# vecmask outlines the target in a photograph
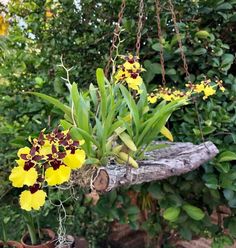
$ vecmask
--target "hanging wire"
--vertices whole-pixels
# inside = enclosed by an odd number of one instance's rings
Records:
[[[140,48],[141,44],[142,29],[143,27],[144,11],[144,1],[142,0],[140,0],[139,7],[139,13],[138,26],[137,31],[136,46],[135,45],[136,49],[136,56],[139,57]]]
[[[105,69],[105,76],[108,77],[109,72],[112,61],[113,52],[114,52],[116,45],[115,47],[118,38],[120,34],[121,26],[121,24],[124,12],[126,5],[126,1],[124,0],[122,0],[122,2],[118,16],[118,20],[114,30],[113,35],[112,44],[110,48],[108,61],[106,66]]]
[[[176,33],[178,42],[181,55],[187,80],[190,82],[191,82],[190,73],[189,75],[187,60],[186,62],[186,58],[183,47],[179,30],[176,19],[176,15],[174,10],[174,6],[172,2],[172,0],[168,0],[169,6],[171,12],[172,18],[174,25],[174,26]],[[204,143],[205,138],[204,140],[203,128],[202,130],[201,119],[200,114],[198,109],[196,99],[194,99],[195,112],[197,116],[197,118],[200,134],[201,135],[201,139]],[[209,148],[205,145],[207,149]]]
[[[174,27],[175,29],[178,42],[181,55],[181,56],[183,63],[186,76],[187,80],[191,81],[190,80],[190,75],[188,69],[187,61],[186,60],[186,56],[185,56],[183,47],[180,34],[176,19],[176,15],[174,10],[174,6],[173,5],[172,0],[168,0],[169,6],[171,12],[172,18],[174,25]]]
[[[160,1],[158,0],[156,0],[156,14],[157,24],[158,32],[158,36],[160,47],[160,61],[161,65],[162,81],[162,82],[165,87],[166,82],[165,75],[166,74],[165,71],[164,58],[164,54],[162,42],[162,38],[161,23],[160,15],[161,9]]]

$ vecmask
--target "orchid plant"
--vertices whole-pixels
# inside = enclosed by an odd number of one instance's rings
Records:
[[[111,82],[107,80],[102,69],[96,70],[97,86],[91,83],[88,91],[78,90],[78,85],[67,80],[67,85],[70,92],[70,105],[63,104],[58,100],[47,95],[35,92],[30,93],[49,102],[64,112],[64,118],[60,122],[60,128],[56,128],[53,132],[46,134],[43,129],[37,138],[30,138],[30,147],[19,148],[17,166],[13,168],[9,178],[13,186],[19,188],[26,188],[20,195],[20,207],[27,211],[38,210],[44,205],[47,195],[44,188],[51,186],[58,186],[69,181],[72,170],[80,169],[83,165],[90,166],[106,166],[112,160],[119,164],[124,164],[138,168],[137,160],[143,159],[146,151],[158,148],[153,143],[161,134],[173,142],[172,133],[167,129],[166,124],[172,113],[181,107],[189,103],[192,94],[204,93],[203,99],[215,94],[217,86],[224,92],[222,81],[204,80],[198,84],[188,83],[185,91],[161,87],[148,94],[141,75],[144,70],[138,61],[138,56],[127,55],[120,57],[125,61],[112,76]]]
[[[71,106],[65,105],[58,100],[44,94],[33,92],[33,94],[42,98],[58,107],[65,113],[65,117],[60,123],[65,130],[70,130],[71,137],[75,140],[79,140],[83,139],[85,142],[82,146],[88,157],[86,164],[92,164],[98,166],[107,164],[110,159],[113,159],[120,163],[128,164],[138,168],[136,160],[141,158],[145,150],[151,145],[152,141],[156,139],[158,134],[163,134],[172,140],[171,134],[165,125],[172,112],[188,103],[184,97],[168,103],[163,101],[154,107],[151,107],[148,101],[148,96],[147,91],[140,74],[144,70],[138,62],[136,57],[129,55],[124,65],[122,65],[114,76],[114,82],[109,82],[105,77],[102,69],[97,69],[96,73],[98,85],[97,87],[91,84],[88,91],[79,91],[76,83],[69,84],[71,102]],[[128,90],[125,86],[124,83],[128,84]]]
[[[97,69],[96,73],[98,86],[91,84],[88,91],[79,91],[76,83],[66,82],[70,92],[71,106],[65,105],[58,100],[47,95],[35,92],[31,93],[47,101],[63,111],[65,115],[60,124],[64,131],[57,128],[51,133],[45,135],[45,130],[41,131],[38,138],[30,139],[31,147],[21,148],[18,152],[17,166],[13,168],[9,178],[14,187],[29,187],[20,194],[20,206],[27,211],[40,209],[45,203],[46,193],[43,189],[48,186],[56,186],[69,181],[71,170],[79,169],[84,164],[96,166],[106,166],[112,159],[119,163],[138,167],[136,160],[142,158],[146,150],[150,150],[154,140],[161,134],[173,141],[172,133],[164,126],[173,112],[182,106],[188,104],[190,97],[193,93],[204,93],[204,99],[215,93],[214,87],[218,86],[224,92],[222,81],[216,81],[213,85],[210,79],[197,84],[188,83],[186,92],[162,87],[154,93],[148,94],[140,74],[145,70],[138,61],[138,57],[130,55],[121,57],[124,61],[113,76],[111,83],[106,79],[102,69]],[[162,99],[157,105],[156,102]]]

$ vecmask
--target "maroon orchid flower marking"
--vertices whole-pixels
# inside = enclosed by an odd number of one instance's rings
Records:
[[[136,73],[132,72],[131,74],[131,78],[136,79],[139,75],[140,74]]]
[[[52,131],[52,133],[46,135],[47,141],[48,139],[50,143],[61,141],[64,137],[65,135],[60,131],[58,127],[56,128]]]
[[[20,157],[21,159],[25,160],[24,169],[24,170],[28,171],[31,168],[35,166],[35,164],[43,158],[42,156],[36,154],[37,150],[36,147],[32,147],[29,154],[21,154]]]
[[[29,189],[31,193],[32,194],[36,193],[40,188],[40,184],[36,184],[38,183],[34,184],[34,185],[29,187]]]
[[[63,165],[62,159],[66,156],[66,153],[65,152],[61,152],[58,150],[57,149],[55,145],[52,145],[52,153],[47,155],[50,166],[52,166],[54,170],[58,169],[61,165]]]
[[[34,138],[32,144],[34,148],[35,146],[36,151],[38,152],[40,149],[45,143],[44,139],[44,135],[43,131],[41,131],[38,138]]]
[[[67,150],[70,150],[72,154],[74,154],[79,145],[79,141],[74,141],[71,139],[71,135],[68,133],[65,137],[65,138],[58,143],[63,146],[65,146],[63,147]]]

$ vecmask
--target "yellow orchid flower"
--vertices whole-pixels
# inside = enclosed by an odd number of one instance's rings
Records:
[[[69,151],[68,150],[64,159],[63,157],[63,163],[68,166],[72,169],[77,169],[81,168],[85,161],[85,157],[86,157],[84,150],[80,149],[77,149],[73,154]]]
[[[153,94],[150,94],[148,97],[148,102],[152,104],[156,103],[158,98],[158,96]]]
[[[22,192],[20,196],[20,204],[21,208],[27,211],[35,210],[39,210],[41,206],[42,207],[45,203],[45,201],[47,194],[42,190],[37,190],[36,192],[32,193],[28,190],[26,190]]]
[[[39,150],[39,155],[44,156],[45,156],[51,153],[52,149],[52,144],[47,140],[45,140],[44,143],[45,144],[41,146]]]
[[[120,69],[119,69],[116,74],[115,77],[115,82],[117,83],[119,81],[123,81],[129,74],[126,70]]]
[[[203,92],[205,88],[204,83],[199,83],[201,84],[197,84],[195,90],[194,88],[194,92],[199,93]]]
[[[59,165],[61,166],[57,169],[53,169],[55,168],[49,167],[45,172],[45,179],[47,182],[49,186],[53,186],[61,184],[68,181],[70,177],[71,172],[71,168],[67,166],[63,165]]]
[[[137,91],[141,88],[139,88],[143,81],[141,77],[139,76],[135,77],[129,76],[131,77],[126,78],[126,81],[128,85],[128,87],[134,90],[138,90]]]
[[[30,152],[30,148],[28,147],[22,147],[24,148],[20,148],[17,153],[17,156],[20,158],[21,155],[24,154],[29,154]]]
[[[214,90],[213,87],[209,86],[206,86],[204,90],[205,97],[204,95],[203,99],[207,99],[208,97],[209,96],[214,95],[216,92],[215,88]]]
[[[22,166],[18,166],[13,168],[9,177],[9,179],[14,187],[22,187],[25,185],[30,186],[34,185],[37,180],[38,176],[38,174],[35,168],[31,168],[28,170],[24,170],[24,167]]]
[[[139,62],[129,63],[131,62],[127,61],[123,64],[123,66],[125,69],[126,70],[133,70],[138,71],[136,70],[141,70],[141,64],[140,66]]]

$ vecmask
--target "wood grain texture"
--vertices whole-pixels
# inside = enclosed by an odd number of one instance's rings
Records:
[[[183,174],[196,169],[203,164],[215,157],[219,152],[215,145],[209,141],[198,145],[194,145],[191,143],[172,143],[166,142],[160,144],[167,144],[168,147],[145,153],[145,160],[139,161],[139,168],[134,168],[127,166],[116,164],[110,164],[105,167],[100,167],[95,173],[95,174],[91,180],[91,184],[94,190],[101,192],[107,192],[115,188],[127,185],[141,184],[141,183],[165,179],[169,177]]]

